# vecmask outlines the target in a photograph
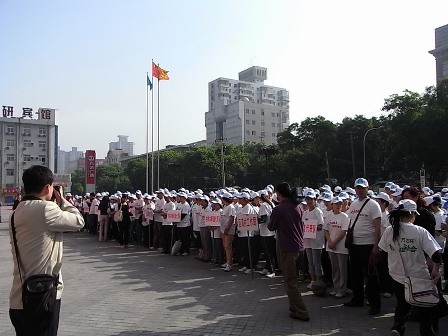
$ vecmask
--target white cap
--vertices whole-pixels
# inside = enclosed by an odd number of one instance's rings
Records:
[[[389,196],[389,195],[384,192],[379,192],[378,194],[373,197],[376,199],[381,199],[389,203],[391,202],[391,200]]]
[[[101,193],[96,193],[95,197],[96,196],[97,197],[101,197],[102,196]]]
[[[252,191],[250,193],[250,199],[253,199],[260,196],[258,192]]]
[[[336,203],[343,202],[343,199],[341,197],[335,196],[337,197],[332,198],[331,201],[332,204]]]
[[[327,192],[326,192],[322,194],[321,199],[324,201],[331,201],[333,196],[331,193]]]
[[[364,178],[357,178],[354,183],[354,187],[359,186],[366,188],[369,187],[368,181]]]
[[[250,199],[250,197],[249,193],[245,192],[241,192],[243,193],[239,193],[237,196],[237,198],[241,198]]]
[[[403,189],[398,187],[397,187],[395,191],[392,195],[394,197],[396,197],[401,196],[401,195],[403,191]]]
[[[334,188],[334,192],[338,192],[338,193],[342,191],[342,188],[339,186],[337,186]]]
[[[310,189],[308,189],[305,194],[306,199],[307,198],[311,198],[315,199],[316,198],[316,194],[314,190]]]
[[[412,200],[408,199],[403,199],[405,200],[401,200],[398,204],[398,209],[401,209],[405,211],[414,212],[418,214],[419,214],[417,211],[417,207],[416,203]]]

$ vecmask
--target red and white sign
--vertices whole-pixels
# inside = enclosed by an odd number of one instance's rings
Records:
[[[86,184],[94,185],[96,181],[96,152],[93,150],[87,150],[85,156],[85,161],[86,165],[85,169],[86,177]]]
[[[167,221],[172,222],[180,222],[181,220],[181,210],[169,210],[167,213]]]
[[[204,217],[205,225],[208,226],[219,227],[221,224],[221,216],[220,212],[214,211],[206,211],[208,212],[204,212]]]
[[[152,220],[154,219],[154,214],[153,210],[149,209],[145,209],[144,211],[144,215],[145,219]]]
[[[18,187],[7,187],[3,188],[3,193],[6,194],[16,194],[20,193],[20,188]]]
[[[259,230],[258,229],[258,221],[257,216],[258,215],[255,214],[251,215],[238,215],[236,219],[237,223],[238,230],[243,231]]]
[[[317,229],[317,220],[313,219],[309,219],[305,218],[304,221],[304,236],[302,237],[307,238],[316,239]]]

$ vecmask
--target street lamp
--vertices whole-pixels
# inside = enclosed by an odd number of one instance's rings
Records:
[[[385,126],[381,126],[377,127],[374,127],[367,130],[364,135],[363,142],[363,155],[364,163],[363,161],[364,167],[364,178],[368,178],[366,176],[366,158],[365,147],[366,137],[369,132],[373,130],[383,129],[384,127]]]

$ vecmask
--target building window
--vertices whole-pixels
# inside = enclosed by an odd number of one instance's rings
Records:
[[[44,128],[39,128],[39,132],[38,135],[41,136],[45,137],[46,135],[46,129]]]
[[[46,147],[46,142],[44,141],[39,141],[39,148],[41,148],[45,149]]]
[[[250,122],[247,118],[246,120],[246,124],[250,124]]]
[[[275,113],[273,111],[271,114],[272,117],[275,117]]]
[[[6,176],[14,176],[14,169],[6,169]]]
[[[23,135],[26,136],[30,136],[31,134],[31,128],[29,127],[24,127],[23,130]]]
[[[30,161],[31,161],[31,156],[29,155],[23,155],[23,160],[27,162]]]
[[[23,141],[24,147],[32,147],[32,142],[29,140],[25,140]]]
[[[273,128],[274,127],[277,125],[274,123],[271,124]]]
[[[275,138],[276,137],[276,133],[272,133],[272,137]]]
[[[256,112],[254,111],[256,110],[252,110],[252,113],[254,116]]]
[[[8,125],[6,130],[6,134],[13,135],[15,134],[15,127],[13,126]]]
[[[248,130],[246,130],[246,135],[250,135],[250,131]]]
[[[280,128],[280,123],[277,123],[277,127]]]
[[[265,132],[263,131],[261,131],[261,137],[265,137]]]
[[[265,114],[264,109],[261,109],[261,115],[264,116]]]
[[[46,161],[46,156],[44,155],[39,155],[39,156],[38,160],[43,163],[47,162]]]
[[[265,126],[265,121],[263,119],[261,122],[261,126]]]
[[[254,120],[252,120],[252,125],[255,125],[256,123],[256,121]]]
[[[15,160],[15,155],[13,154],[6,154],[6,161],[9,162],[14,162]]]
[[[15,145],[15,140],[13,139],[7,139],[6,142],[6,146],[9,147],[14,147]]]
[[[249,109],[245,109],[245,113],[248,114],[249,114]]]
[[[254,136],[256,136],[256,131],[253,131],[250,133]]]

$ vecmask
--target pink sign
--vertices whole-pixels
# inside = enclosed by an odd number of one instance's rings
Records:
[[[212,211],[207,211],[209,212],[204,212],[204,217],[205,225],[208,226],[215,226],[219,227],[221,224],[221,216],[220,212]]]
[[[313,219],[304,218],[304,236],[302,237],[307,238],[316,239],[317,229],[317,220]]]
[[[167,220],[170,222],[180,222],[181,220],[181,210],[169,210],[167,213]]]

